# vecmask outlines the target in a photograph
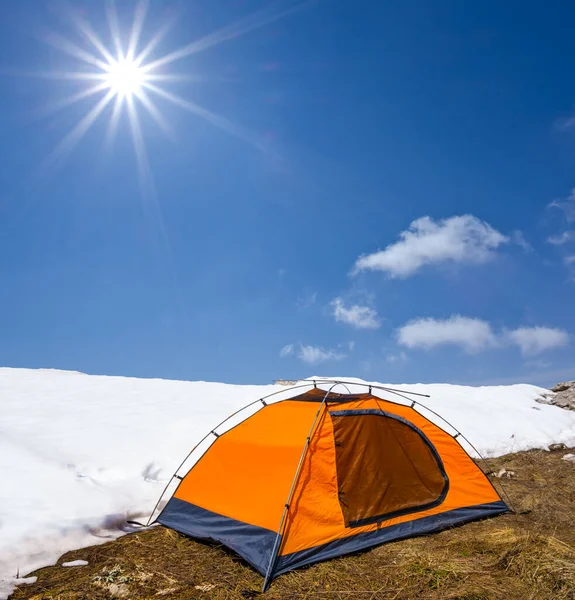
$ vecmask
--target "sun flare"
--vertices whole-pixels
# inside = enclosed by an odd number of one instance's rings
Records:
[[[125,58],[121,58],[110,63],[104,75],[104,81],[109,89],[119,96],[126,97],[130,97],[135,94],[141,94],[142,88],[146,81],[145,71],[134,61]]]
[[[171,72],[170,66],[176,62],[231,40],[283,18],[307,5],[310,0],[279,0],[248,16],[179,48],[158,57],[154,55],[160,43],[167,35],[173,21],[168,21],[154,33],[147,43],[140,48],[140,37],[151,0],[134,0],[135,6],[133,22],[127,40],[122,38],[114,0],[107,0],[105,5],[110,38],[106,43],[104,32],[96,32],[83,14],[71,9],[69,14],[82,39],[81,45],[55,33],[46,34],[45,41],[77,61],[79,69],[74,71],[47,71],[43,76],[81,83],[83,89],[60,100],[46,112],[59,110],[90,98],[95,102],[88,111],[53,149],[45,163],[47,167],[64,158],[102,115],[109,115],[106,139],[110,145],[114,140],[122,113],[127,113],[141,179],[147,181],[150,169],[147,161],[140,113],[145,113],[167,134],[173,137],[174,133],[157,102],[175,105],[235,136],[250,144],[260,151],[267,152],[267,147],[262,138],[192,100],[167,89],[171,84],[189,81],[210,81],[206,77],[188,73],[180,74]]]

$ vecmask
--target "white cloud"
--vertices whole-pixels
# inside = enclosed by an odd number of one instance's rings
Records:
[[[575,187],[566,199],[561,201],[557,200],[549,204],[549,208],[557,208],[563,211],[566,219],[569,222],[575,222]]]
[[[429,349],[443,345],[457,345],[469,352],[474,352],[508,344],[516,345],[524,356],[533,356],[550,349],[567,345],[569,341],[569,334],[563,329],[538,326],[528,327],[521,327],[514,330],[495,333],[489,323],[480,319],[466,317],[459,315],[454,315],[444,320],[429,318],[422,318],[413,320],[397,330],[398,342],[405,347]]]
[[[299,359],[308,364],[315,365],[330,360],[342,360],[346,355],[335,350],[331,349],[325,350],[319,347],[315,347],[310,345],[300,345],[298,356]]]
[[[387,356],[386,359],[387,363],[391,365],[395,365],[406,362],[407,360],[407,356],[405,352],[402,351],[397,354],[392,354]]]
[[[532,356],[540,353],[546,350],[567,345],[569,342],[569,336],[564,330],[555,328],[541,327],[522,327],[515,330],[508,332],[507,336],[510,342],[517,345],[524,356]]]
[[[317,291],[312,293],[308,293],[301,296],[296,300],[296,305],[299,309],[303,310],[307,309],[311,307],[316,303],[317,297]]]
[[[283,358],[296,354],[297,358],[309,364],[314,365],[330,360],[342,360],[347,356],[337,349],[325,349],[299,343],[300,344],[288,344],[283,347],[280,352],[280,357]],[[353,350],[354,342],[347,343],[350,351]]]
[[[360,257],[355,264],[354,273],[366,270],[385,271],[392,277],[407,277],[414,274],[425,265],[448,263],[484,263],[494,258],[496,248],[510,240],[488,224],[471,215],[463,215],[435,221],[427,215],[410,223],[409,229],[400,233],[400,240],[375,253]]]
[[[511,234],[511,238],[513,242],[521,248],[524,252],[528,253],[533,251],[533,247],[531,245],[527,240],[523,232],[518,229]]]
[[[565,231],[560,234],[549,237],[547,241],[551,244],[556,245],[562,245],[567,243],[571,241],[575,241],[575,231]]]
[[[569,272],[569,281],[574,282],[575,280],[575,255],[568,255],[563,258],[563,260],[564,264]]]
[[[356,304],[346,307],[341,298],[337,298],[331,302],[332,313],[336,321],[347,324],[359,329],[375,329],[379,328],[381,324],[378,318],[377,312],[373,308]]]
[[[496,346],[498,342],[496,336],[492,330],[490,324],[479,319],[466,317],[459,315],[454,315],[444,321],[431,318],[422,318],[413,320],[397,330],[398,341],[401,345],[411,348],[420,348],[429,349],[442,345],[454,345],[459,346],[470,352],[476,352],[486,348]]]

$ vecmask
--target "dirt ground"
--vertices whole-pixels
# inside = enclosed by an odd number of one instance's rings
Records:
[[[568,450],[554,452],[540,451],[522,452],[491,460],[495,472],[503,467],[515,473],[515,477],[501,480],[519,514],[502,516],[452,529],[436,534],[387,544],[363,553],[333,560],[289,573],[278,578],[262,598],[293,600],[313,598],[351,600],[361,599],[396,600],[558,600],[575,599],[575,463],[561,460]],[[34,571],[38,582],[16,590],[11,600],[101,600],[124,599],[187,600],[197,599],[240,600],[259,596],[263,579],[240,558],[221,546],[199,543],[165,528],[156,528],[128,535],[106,544],[69,552],[60,558],[58,565]],[[61,563],[81,559],[89,562],[87,566],[62,568]]]

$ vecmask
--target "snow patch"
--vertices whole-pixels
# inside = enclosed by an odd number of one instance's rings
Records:
[[[16,587],[33,584],[37,581],[37,577],[9,577],[4,578],[0,578],[0,598],[4,599],[8,597],[8,595],[12,593]]]
[[[63,567],[71,567],[86,566],[89,564],[88,561],[82,560],[75,560],[73,561],[65,562],[60,565]]]

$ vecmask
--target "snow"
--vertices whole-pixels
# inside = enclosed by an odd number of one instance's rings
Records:
[[[0,368],[0,585],[0,600],[19,582],[14,577],[53,563],[66,551],[107,541],[132,530],[126,519],[146,519],[170,477],[195,443],[235,410],[273,392],[281,392],[268,401],[278,400],[295,394],[287,387],[270,385],[264,386],[91,376],[73,372]],[[432,398],[416,398],[458,427],[483,455],[497,455],[561,442],[575,447],[575,413],[550,405],[535,403],[535,399],[548,390],[525,384],[494,387],[467,387],[444,384],[392,386],[412,392],[430,394]],[[218,428],[220,433],[262,406],[258,403]],[[354,384],[362,380],[345,378],[352,393],[366,390]],[[380,396],[394,399],[390,393],[374,390]],[[213,441],[211,435],[202,447]],[[334,391],[346,391],[339,385]],[[429,418],[438,419],[422,410]]]
[[[89,564],[88,561],[82,560],[75,560],[73,561],[65,562],[60,565],[63,567],[71,567],[86,566]]]

